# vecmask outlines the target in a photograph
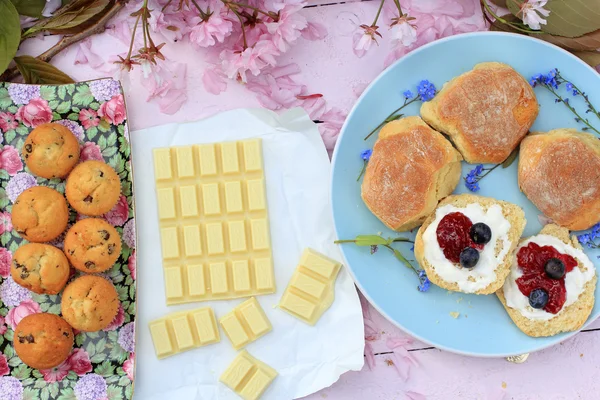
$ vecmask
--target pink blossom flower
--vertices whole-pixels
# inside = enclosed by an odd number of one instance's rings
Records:
[[[85,129],[89,129],[89,128],[97,126],[99,124],[100,120],[97,113],[92,109],[82,109],[79,114],[79,120],[82,124]]]
[[[89,355],[84,349],[80,348],[76,348],[67,359],[64,363],[68,364],[70,370],[74,371],[77,375],[82,376],[87,373],[92,371],[92,365],[90,360]]]
[[[129,208],[126,196],[121,195],[118,201],[114,207],[110,211],[103,216],[108,222],[114,226],[119,226],[124,224],[127,220],[129,216]]]
[[[229,21],[220,17],[220,15],[214,13],[204,22],[200,17],[196,17],[197,23],[191,30],[189,35],[190,41],[195,47],[207,47],[212,46],[217,42],[222,43],[225,39],[225,38],[231,34],[233,24]]]
[[[34,98],[27,104],[20,107],[19,108],[16,114],[16,119],[22,122],[26,127],[35,127],[41,124],[51,122],[53,115],[47,101],[41,98]]]
[[[146,101],[156,100],[159,106],[161,112],[171,115],[178,111],[187,100],[186,86],[187,65],[183,63],[176,63],[163,61],[154,67],[154,72],[151,77],[147,77],[147,86],[149,91],[149,95]]]
[[[377,44],[377,40],[376,36],[382,37],[380,33],[377,30],[379,26],[374,26],[360,25],[361,30],[355,33],[353,37],[354,44],[352,49],[357,57],[362,58],[371,47],[373,43]]]
[[[112,97],[109,101],[102,103],[98,111],[98,115],[114,125],[120,124],[124,121],[126,117],[125,112],[125,107],[124,100],[122,94],[120,94]]]
[[[130,274],[133,280],[136,280],[136,252],[134,249],[131,255],[128,260],[128,268],[130,272]]]
[[[92,42],[90,38],[88,38],[79,43],[78,48],[75,59],[74,64],[88,64],[92,69],[97,69],[103,66],[105,62],[102,57],[93,51],[92,50]]]
[[[221,71],[216,68],[209,68],[204,71],[202,78],[203,84],[206,91],[212,94],[218,95],[222,92],[227,89],[227,84],[224,79],[225,77]]]
[[[302,36],[304,39],[314,41],[322,39],[326,37],[328,33],[326,27],[322,24],[314,22],[308,22],[306,27],[302,31]]]
[[[338,136],[342,126],[345,120],[345,115],[346,115],[343,111],[336,108],[334,108],[326,112],[321,118],[322,122],[318,127],[322,138],[324,142],[327,149],[331,151],[334,147]]]
[[[11,218],[11,213],[6,211],[4,212],[0,212],[0,235],[1,235],[6,232],[11,232],[13,228]]]
[[[10,369],[8,365],[6,356],[4,354],[0,354],[0,376],[2,376],[6,375],[10,373]]]
[[[14,331],[19,322],[24,318],[29,315],[42,312],[38,303],[30,299],[26,299],[21,302],[17,307],[10,309],[5,319],[8,326]]]
[[[0,247],[0,275],[3,279],[8,277],[10,273],[10,269],[12,261],[12,255],[11,251],[3,247]]]
[[[15,115],[9,112],[0,112],[0,131],[2,132],[6,132],[10,130],[15,129],[18,127],[18,123],[15,119]]]
[[[107,331],[113,331],[120,327],[123,323],[125,318],[124,315],[124,311],[121,304],[119,304],[118,312],[111,323],[105,328],[102,330]],[[90,371],[85,371],[88,372]]]
[[[284,9],[280,14],[279,20],[276,22],[265,23],[269,33],[272,35],[271,40],[279,51],[285,52],[290,44],[294,43],[298,37],[300,37],[303,29],[307,28],[307,20],[293,9],[288,10]]]
[[[522,13],[523,22],[531,28],[535,30],[541,30],[541,25],[546,25],[547,21],[542,17],[548,17],[551,12],[543,8],[547,4],[548,0],[528,0],[520,5],[520,9],[519,13]]]
[[[132,381],[133,381],[134,377],[134,369],[135,357],[135,353],[130,353],[130,355],[128,359],[123,363],[123,367],[122,367],[128,378]]]
[[[389,337],[386,342],[387,347],[394,353],[393,356],[395,358],[394,365],[399,375],[404,381],[408,380],[411,365],[417,365],[416,361],[412,355],[408,352],[408,345],[413,342],[411,338]]]
[[[260,58],[260,54],[253,48],[248,48],[243,51],[233,51],[228,49],[224,50],[219,54],[222,61],[223,70],[229,78],[238,80],[245,83],[247,79],[246,73],[249,71],[252,75],[257,76],[266,64]]]
[[[83,161],[94,160],[103,161],[103,158],[100,147],[96,143],[90,142],[85,142],[81,147],[80,156],[80,160]]]
[[[6,170],[10,176],[13,176],[24,168],[21,159],[17,150],[14,146],[6,145],[0,151],[0,169]]]
[[[294,8],[299,9],[303,8],[306,4],[306,0],[264,0],[265,6],[268,10],[277,12],[282,10],[287,7],[290,8]]]
[[[401,17],[394,18],[390,28],[393,43],[394,42],[400,44],[403,46],[409,46],[413,44],[417,39],[417,35],[416,26],[410,23],[413,18],[408,17],[406,14]]]
[[[7,330],[7,326],[5,324],[5,319],[4,317],[0,315],[0,335],[3,335]]]
[[[44,369],[39,371],[43,375],[44,381],[50,383],[62,381],[68,374],[70,370],[70,366],[67,359],[56,367],[49,369]]]

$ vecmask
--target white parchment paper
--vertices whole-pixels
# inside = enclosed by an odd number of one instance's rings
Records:
[[[273,331],[246,347],[251,354],[276,369],[279,375],[263,396],[265,400],[282,400],[302,397],[332,385],[345,371],[362,369],[363,360],[364,335],[361,308],[352,279],[343,267],[336,282],[334,303],[313,328],[275,307],[287,285],[304,247],[311,247],[337,260],[343,259],[334,242],[334,230],[330,207],[330,162],[316,126],[302,109],[293,109],[281,115],[262,109],[240,109],[223,113],[205,120],[182,124],[170,124],[132,132],[137,238],[137,277],[138,289],[135,400],[170,399],[186,400],[239,399],[237,395],[217,380],[237,354],[221,330],[221,342],[160,360],[156,358],[147,322],[173,312],[205,306],[212,306],[218,319],[245,299],[203,302],[167,307],[165,299],[152,154],[152,148],[236,140],[254,137],[262,137],[271,234],[277,293],[257,297],[273,326]]]

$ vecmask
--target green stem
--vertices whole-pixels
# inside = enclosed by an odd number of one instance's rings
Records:
[[[232,9],[232,10],[237,17],[241,25],[242,34],[243,38],[243,44],[244,50],[248,48],[247,42],[245,29],[243,21],[241,16],[237,11]]]
[[[236,2],[224,0],[220,0],[227,6],[228,5],[239,6],[237,7],[247,8],[262,14],[268,17],[272,18],[272,15],[267,12],[264,11],[259,8],[250,5],[246,3]]]
[[[588,128],[592,130],[598,134],[600,134],[600,131],[590,124],[588,120],[583,118],[575,109],[576,108],[572,107],[568,101],[566,103],[565,101],[554,89],[547,85],[542,85],[546,88],[556,97],[565,104],[565,105],[572,113],[576,115],[580,122],[584,123]]]
[[[365,140],[366,140],[370,137],[384,125],[388,122],[390,122],[395,117],[399,117],[394,114],[401,110],[405,107],[420,99],[419,94],[412,99],[408,102],[405,98],[404,104],[395,110],[386,117],[383,122],[382,122],[367,135],[364,139]]]
[[[526,25],[510,22],[502,18],[493,12],[489,6],[486,0],[480,0],[484,6],[486,10],[495,20],[499,21],[504,24],[509,26],[516,30],[525,33],[532,34],[542,34],[545,32],[521,28]]]
[[[583,97],[585,101],[588,106],[596,116],[600,119],[600,114],[589,100],[588,96],[583,93],[574,83],[565,79],[561,76],[560,71],[559,73],[558,71],[557,76],[558,77],[564,81],[570,83],[577,92]]]
[[[394,255],[394,256],[414,272],[417,276],[418,278],[419,274],[418,272],[415,268],[401,253],[389,245],[382,245],[385,247],[389,249]]]
[[[192,2],[199,12],[200,14],[201,19],[204,21],[208,18],[208,14],[204,12],[201,8],[197,3],[196,0],[192,0]]]
[[[365,172],[366,170],[367,163],[365,160],[363,163],[363,166],[359,175],[357,179],[357,183],[358,182]]]
[[[133,48],[134,43],[135,35],[139,21],[141,17],[141,13],[137,16],[132,33],[132,36],[130,44],[128,53],[126,59],[126,60],[130,60],[131,55]]]
[[[402,17],[404,15],[399,0],[394,0],[394,2],[399,12],[399,17]]]
[[[385,0],[381,0],[377,13],[373,22],[371,25],[371,27],[375,27],[376,25],[382,10]]]

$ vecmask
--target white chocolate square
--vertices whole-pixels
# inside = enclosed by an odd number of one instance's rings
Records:
[[[195,174],[193,156],[193,150],[191,146],[187,146],[183,147],[176,147],[177,169],[179,178],[189,178],[194,176]]]
[[[172,179],[173,175],[171,163],[171,154],[169,148],[157,148],[153,150],[154,164],[155,180],[163,180]]]

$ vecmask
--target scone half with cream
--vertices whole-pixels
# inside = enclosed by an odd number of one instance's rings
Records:
[[[362,199],[373,214],[392,230],[405,231],[418,227],[436,207],[440,199],[452,193],[460,179],[462,157],[445,137],[431,128],[418,117],[411,116],[386,124],[381,130],[373,148],[373,152],[367,166],[361,189]]]
[[[552,336],[562,332],[574,331],[580,329],[588,318],[594,306],[594,296],[597,278],[595,266],[585,254],[575,236],[570,236],[567,229],[554,224],[545,226],[538,235],[527,238],[520,243],[514,256],[510,274],[501,289],[496,293],[511,318],[520,330],[532,337]]]
[[[423,103],[420,110],[423,120],[437,130],[449,136],[468,163],[502,163],[519,144],[534,122],[538,114],[539,108],[535,94],[529,82],[509,65],[496,62],[485,62],[476,65],[472,70],[452,79],[444,85],[439,93],[430,101]]]
[[[466,293],[483,294],[492,294],[501,287],[509,273],[514,250],[517,246],[526,223],[523,210],[516,205],[503,201],[469,194],[451,195],[444,199],[419,229],[415,241],[415,258],[433,283],[448,290]]]

